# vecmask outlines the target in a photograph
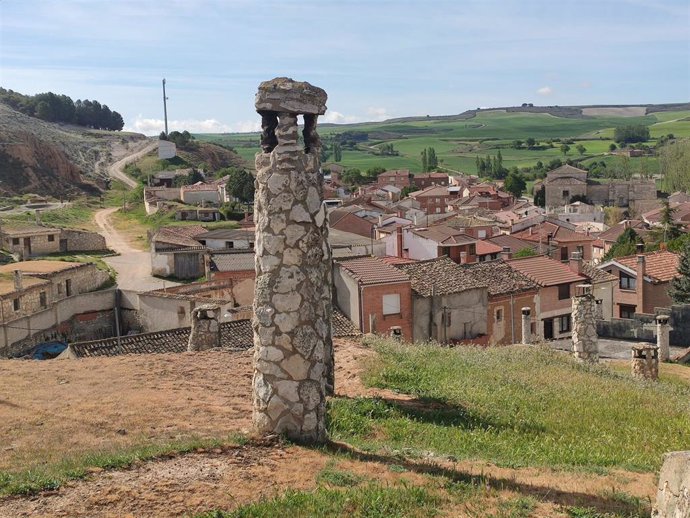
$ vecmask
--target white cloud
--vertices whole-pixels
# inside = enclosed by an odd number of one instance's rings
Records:
[[[553,93],[553,89],[552,88],[548,86],[543,86],[545,87],[540,88],[535,92],[538,94],[544,96],[548,96],[552,94]]]
[[[388,115],[386,108],[380,107],[370,107],[367,109],[367,113],[371,120],[378,121],[382,121],[393,117],[389,114]]]
[[[260,121],[242,121],[229,125],[214,119],[199,120],[193,119],[167,121],[169,131],[182,131],[186,130],[192,133],[217,133],[240,132],[255,132],[260,130]],[[148,135],[157,135],[164,130],[164,119],[146,118],[138,115],[133,122],[125,127],[125,131],[131,131],[141,133]]]
[[[360,121],[358,117],[349,115],[345,115],[339,112],[331,110],[328,110],[323,117],[322,122],[329,123],[352,123]]]

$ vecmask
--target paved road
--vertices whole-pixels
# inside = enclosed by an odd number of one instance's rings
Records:
[[[115,162],[108,167],[108,174],[112,177],[123,182],[130,188],[134,188],[138,185],[137,181],[128,176],[124,172],[124,167],[128,164],[142,157],[158,147],[157,140],[148,144],[142,149]]]
[[[108,247],[119,254],[119,256],[103,258],[106,262],[118,272],[117,282],[119,288],[127,290],[134,290],[140,292],[153,290],[178,284],[170,281],[164,281],[150,275],[151,265],[150,253],[133,248],[129,243],[112,225],[110,217],[119,208],[108,208],[98,211],[95,215],[95,220],[100,230],[100,234],[104,236]]]

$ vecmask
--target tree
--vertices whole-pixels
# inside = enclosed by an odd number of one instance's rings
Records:
[[[526,183],[522,175],[518,173],[512,172],[505,179],[504,187],[506,191],[512,194],[516,199],[520,197],[524,191],[526,187]]]
[[[686,304],[690,303],[690,244],[687,243],[681,254],[678,269],[678,275],[671,282],[669,293],[674,303],[679,304]]]
[[[576,149],[580,155],[581,157],[586,151],[586,150],[585,146],[581,144],[577,144],[576,147]]]
[[[339,163],[342,159],[342,148],[340,143],[334,141],[333,146],[333,151],[334,161]]]
[[[526,247],[517,251],[513,256],[515,258],[519,258],[536,256],[537,252],[533,249],[528,247]]]
[[[567,144],[563,144],[560,146],[560,150],[565,157],[570,150],[570,146]]]
[[[511,147],[515,149],[522,149],[523,143],[523,141],[521,140],[514,140],[512,143]]]
[[[435,148],[431,147],[430,146],[427,150],[427,163],[428,171],[436,170],[438,166],[438,160],[436,155]]]
[[[534,193],[534,203],[536,206],[544,208],[545,206],[545,186],[542,184],[540,188]]]
[[[536,145],[536,141],[534,138],[530,137],[526,139],[526,143],[527,147],[531,149],[532,148]]]
[[[630,158],[628,155],[620,155],[618,158],[614,173],[617,178],[621,178],[625,180],[629,180],[632,178],[633,174]]]
[[[342,179],[345,184],[353,186],[358,186],[363,184],[366,182],[366,178],[362,174],[360,169],[356,168],[351,168],[344,171],[342,175]]]
[[[663,230],[663,234],[659,236],[665,243],[678,237],[683,233],[679,226],[675,223],[674,218],[675,209],[670,207],[669,201],[665,198],[662,202],[662,207],[660,217],[660,223]]]
[[[637,245],[641,240],[633,228],[628,228],[620,235],[614,244],[604,256],[602,261],[608,261],[614,258],[633,255],[636,253]]]
[[[687,192],[690,191],[690,139],[684,139],[673,143],[669,142],[659,150],[659,164],[660,172],[663,176],[663,181],[664,189],[668,192],[683,191]]]
[[[423,149],[421,153],[422,173],[423,171],[423,173],[428,171],[428,161],[427,150]]]
[[[243,169],[236,168],[232,167],[225,170],[229,178],[228,178],[226,186],[229,193],[238,200],[245,203],[250,203],[254,201],[255,187],[255,179],[250,173]]]
[[[650,132],[648,127],[643,125],[628,125],[624,126],[615,127],[614,134],[614,140],[618,143],[627,143],[644,142],[650,140]]]
[[[617,148],[616,144],[615,143],[611,143],[609,146],[609,151],[612,152],[616,150]]]

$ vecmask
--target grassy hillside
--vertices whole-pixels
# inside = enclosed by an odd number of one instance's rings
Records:
[[[638,124],[649,126],[652,139],[648,144],[653,145],[656,138],[671,133],[678,137],[690,137],[690,110],[656,111],[643,116],[624,117],[608,115],[583,117],[559,116],[547,113],[513,112],[502,110],[483,110],[458,118],[445,117],[343,125],[321,125],[319,131],[326,143],[336,136],[345,132],[367,132],[367,139],[352,150],[344,148],[341,165],[347,168],[354,167],[364,170],[378,165],[388,169],[406,168],[418,173],[421,169],[420,150],[434,146],[441,167],[466,173],[476,174],[475,156],[495,155],[500,148],[506,168],[533,166],[538,161],[545,163],[554,158],[586,159],[605,157],[612,142],[614,128],[621,125]],[[197,134],[198,139],[230,146],[249,164],[253,164],[255,153],[259,151],[257,134]],[[511,149],[512,140],[525,140],[531,137],[542,143],[553,141],[554,146],[543,149]],[[373,154],[380,143],[392,143],[399,156],[381,156]],[[567,155],[563,155],[559,149],[562,138],[575,141]],[[575,149],[577,143],[587,148],[582,156]],[[639,169],[639,157],[631,160],[633,168]],[[652,171],[658,166],[650,165]]]

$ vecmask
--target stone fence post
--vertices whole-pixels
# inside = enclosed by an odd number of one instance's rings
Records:
[[[595,299],[592,293],[592,285],[578,285],[576,294],[572,299],[572,330],[573,352],[575,357],[582,361],[597,362],[599,358],[598,343],[598,338],[596,328],[595,311]]]
[[[213,304],[204,304],[193,309],[191,313],[191,329],[188,344],[188,351],[200,351],[221,347],[219,318],[220,314],[220,306]]]
[[[531,309],[528,307],[523,307],[521,310],[522,318],[521,322],[522,340],[522,344],[529,345],[531,342]]]
[[[256,108],[262,119],[261,152],[256,155],[255,238],[256,270],[253,325],[255,346],[253,388],[253,420],[255,428],[261,434],[284,433],[291,439],[301,442],[322,442],[326,440],[325,415],[326,393],[333,385],[331,319],[331,253],[327,239],[328,232],[323,197],[323,180],[320,170],[320,141],[316,130],[317,116],[325,113],[327,96],[325,90],[284,77],[261,83],[256,98]],[[304,115],[303,143],[298,142],[298,115]]]
[[[658,366],[659,360],[657,347],[647,343],[642,343],[632,346],[631,372],[633,377],[639,379],[651,380],[653,381],[658,379]]]
[[[659,315],[656,317],[657,327],[657,344],[659,359],[662,362],[666,362],[670,360],[670,354],[669,339],[670,333],[669,316],[665,315]]]

